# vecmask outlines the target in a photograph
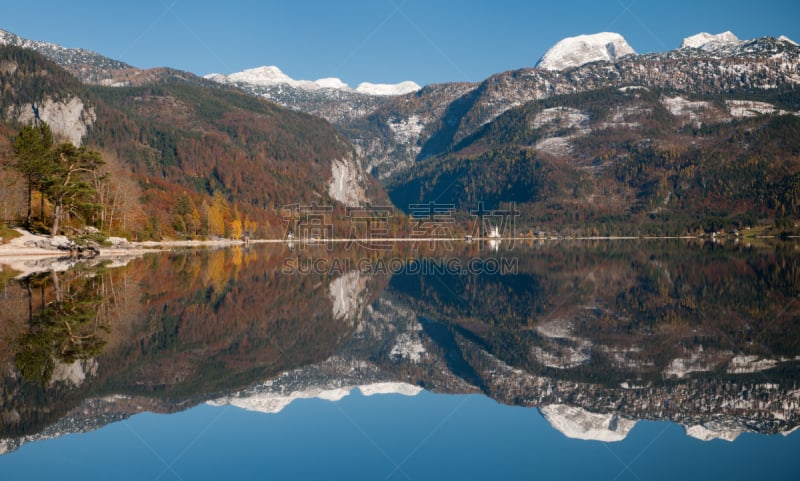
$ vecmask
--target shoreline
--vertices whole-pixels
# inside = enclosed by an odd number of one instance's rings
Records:
[[[436,242],[462,242],[466,243],[479,242],[541,241],[634,240],[707,240],[704,236],[689,235],[675,236],[664,235],[632,236],[550,236],[472,237],[468,239],[464,237],[426,237],[356,238],[304,239],[252,239],[248,241],[227,239],[207,240],[183,240],[137,241],[110,247],[99,247],[99,254],[93,258],[114,256],[135,255],[168,250],[175,247],[218,247],[245,246],[251,244],[304,244],[351,243],[364,244],[388,242],[393,243]],[[20,237],[13,239],[6,244],[0,244],[0,264],[5,259],[11,258],[64,257],[69,255],[66,251],[37,247],[26,246],[25,243],[50,239],[50,236],[36,235],[19,230],[17,232],[25,233]],[[773,236],[757,236],[754,238],[770,238]],[[740,240],[747,239],[746,237],[733,237]]]
[[[51,248],[36,247],[29,244],[50,240],[51,236],[35,235],[21,229],[14,229],[21,235],[0,246],[0,272],[6,268],[21,272],[20,276],[52,269],[56,266],[69,265],[79,261],[98,261],[111,260],[116,263],[123,262],[151,253],[168,251],[174,248],[199,247],[199,248],[244,246],[252,244],[281,244],[290,245],[301,244],[312,245],[354,243],[362,245],[377,242],[401,243],[424,242],[461,242],[465,243],[482,242],[608,241],[706,240],[706,237],[689,235],[677,236],[562,236],[555,235],[543,236],[485,237],[411,238],[407,237],[391,238],[366,238],[296,239],[252,239],[248,241],[227,239],[205,240],[173,240],[126,242],[110,247],[99,247],[99,254],[91,258],[71,257],[68,252]],[[733,240],[746,240],[742,237],[734,237]]]

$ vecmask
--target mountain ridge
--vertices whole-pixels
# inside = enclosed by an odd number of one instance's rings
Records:
[[[226,84],[241,84],[262,87],[268,87],[284,85],[304,90],[317,90],[324,89],[348,91],[366,95],[386,96],[407,94],[418,90],[422,87],[412,81],[405,81],[394,84],[378,84],[363,82],[354,89],[340,79],[335,77],[318,79],[313,81],[309,80],[297,80],[287,75],[278,67],[273,65],[252,68],[229,74],[214,73],[203,76],[207,79]]]

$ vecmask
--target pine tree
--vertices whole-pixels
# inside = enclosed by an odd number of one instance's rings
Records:
[[[52,164],[42,183],[43,192],[54,206],[53,220],[51,226],[51,235],[57,235],[62,215],[69,213],[85,216],[89,213],[98,210],[100,206],[96,203],[97,191],[92,181],[93,175],[104,162],[98,152],[90,150],[85,147],[76,147],[70,143],[64,143],[56,146]]]
[[[42,191],[42,184],[49,175],[53,165],[53,135],[49,126],[43,121],[36,124],[23,127],[15,139],[13,147],[15,159],[11,166],[24,176],[27,187],[27,210],[25,226],[30,229],[31,223],[32,211],[31,207],[33,190]],[[40,215],[44,215],[43,207]],[[42,205],[44,201],[42,196]]]

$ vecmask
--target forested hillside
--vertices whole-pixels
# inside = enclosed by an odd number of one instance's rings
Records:
[[[793,113],[800,110],[800,98],[795,91],[739,91],[724,95],[689,96],[672,91],[648,88],[598,90],[535,101],[508,111],[452,147],[450,152],[415,164],[407,177],[389,186],[391,198],[399,206],[432,201],[454,204],[459,209],[471,209],[482,201],[488,209],[517,203],[525,226],[551,228],[589,234],[691,233],[786,222],[800,214],[800,118]]]
[[[104,201],[115,206],[116,218],[102,226],[107,232],[145,238],[168,236],[228,236],[244,231],[254,235],[280,235],[284,228],[280,212],[282,206],[295,203],[339,204],[343,201],[367,202],[370,198],[385,199],[382,189],[369,179],[351,145],[324,120],[289,110],[229,88],[172,78],[155,85],[133,87],[103,87],[83,85],[64,70],[35,52],[13,47],[0,47],[0,83],[4,91],[0,105],[5,115],[3,150],[4,165],[13,160],[12,141],[21,127],[36,121],[36,115],[51,126],[59,142],[65,140],[100,151],[111,179]],[[6,219],[19,218],[23,182],[10,172],[4,183],[3,205]],[[353,196],[346,200],[330,189],[334,162],[343,171]]]

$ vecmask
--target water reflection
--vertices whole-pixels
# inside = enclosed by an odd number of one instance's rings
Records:
[[[79,269],[63,274],[55,272],[33,275],[23,280],[29,298],[28,311],[28,327],[12,343],[12,349],[16,352],[15,359],[16,368],[26,380],[38,382],[45,386],[55,378],[79,383],[94,366],[89,361],[101,353],[106,341],[104,336],[108,331],[110,320],[107,316],[112,298],[104,283],[105,277],[101,272],[91,271],[92,275]],[[38,308],[34,309],[34,290],[38,291]]]
[[[152,255],[119,267],[76,268],[61,274],[43,274],[5,283],[0,314],[4,395],[1,432],[3,450],[13,450],[24,442],[97,428],[141,411],[175,412],[205,402],[276,414],[300,398],[340,399],[353,393],[417,395],[421,389],[444,393],[485,395],[505,404],[539,408],[546,421],[570,438],[610,441],[624,440],[639,419],[681,423],[688,435],[702,439],[736,439],[741,432],[788,433],[800,424],[800,400],[796,388],[800,349],[798,252],[791,245],[757,249],[667,242],[549,243],[494,250],[476,243],[452,245],[454,251],[425,254],[397,248],[394,252],[312,249],[292,252],[284,246],[188,251]],[[451,265],[468,266],[473,258],[514,260],[501,264],[512,269],[492,273],[429,269],[393,273],[307,269],[286,273],[287,257],[363,260],[392,256],[408,264],[439,263],[441,254],[460,261]],[[355,262],[329,262],[316,265],[366,265]]]

